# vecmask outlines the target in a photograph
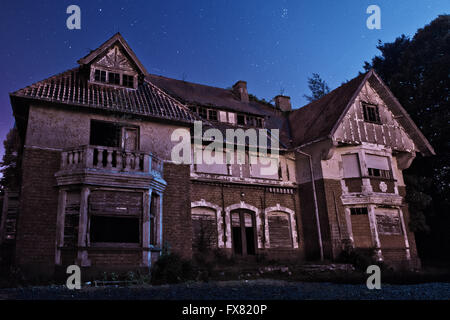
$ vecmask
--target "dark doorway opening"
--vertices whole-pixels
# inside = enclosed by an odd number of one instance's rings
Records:
[[[231,218],[233,247],[233,249],[235,254],[244,256],[249,255],[256,255],[256,238],[255,217],[253,212],[248,210],[243,209],[239,209],[231,212]]]

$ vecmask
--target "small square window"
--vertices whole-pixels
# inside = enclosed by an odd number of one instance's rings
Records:
[[[245,125],[246,121],[245,123],[245,115],[239,114],[237,116],[237,124],[240,125]]]
[[[95,81],[100,82],[106,82],[106,71],[104,71],[96,69],[95,72]]]
[[[377,123],[379,124],[381,123],[379,113],[378,106],[363,103],[363,110],[364,120],[367,122]]]
[[[261,128],[265,127],[264,126],[263,122],[264,123],[262,118],[258,118],[256,119],[257,123],[257,127]]]
[[[218,119],[218,115],[216,110],[208,110],[208,119],[213,121],[217,121]]]
[[[134,77],[130,75],[127,75],[123,74],[122,82],[123,86],[133,88],[134,86]]]
[[[207,119],[207,109],[200,107],[198,109],[198,113],[201,118],[206,119]]]
[[[116,73],[109,72],[108,77],[108,82],[111,84],[120,85],[120,74]]]

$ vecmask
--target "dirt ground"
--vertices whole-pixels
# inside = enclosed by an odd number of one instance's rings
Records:
[[[380,290],[369,290],[365,284],[341,284],[325,282],[291,282],[280,280],[259,279],[259,280],[222,281],[204,282],[191,282],[179,284],[155,286],[147,285],[120,287],[109,286],[105,287],[97,287],[85,286],[78,290],[69,290],[61,285],[4,289],[0,289],[0,299],[13,300],[122,300],[337,300],[450,300],[450,283],[427,283],[403,285],[391,284],[382,284]]]

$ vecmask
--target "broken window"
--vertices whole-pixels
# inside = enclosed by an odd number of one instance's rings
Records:
[[[363,108],[364,119],[366,122],[379,123],[377,124],[381,123],[379,113],[378,106],[364,103],[362,104]]]
[[[344,174],[344,178],[349,178],[360,177],[360,168],[358,154],[354,153],[356,154],[352,154],[342,155],[343,168]]]
[[[108,81],[110,84],[119,85],[120,85],[120,74],[118,73],[109,72],[108,77]]]
[[[350,208],[351,215],[367,215],[368,213],[368,211],[367,207],[357,207],[355,208]]]
[[[95,81],[100,82],[106,82],[106,71],[104,71],[96,69],[95,72]]]
[[[122,83],[123,86],[133,88],[134,86],[134,77],[130,75],[123,74]]]
[[[237,124],[240,125],[245,125],[246,121],[245,120],[245,115],[241,114],[238,114],[237,117]]]
[[[99,190],[92,192],[89,198],[89,235],[91,243],[140,243],[141,236],[141,228],[140,228],[142,212],[142,193],[135,192]]]
[[[90,137],[90,145],[102,146],[111,147],[120,147],[121,126],[116,123],[112,122],[108,122],[92,120],[91,122]]]
[[[101,216],[92,216],[90,226],[90,236],[91,242],[110,243],[140,243],[139,230],[139,218],[133,217],[123,217]]]
[[[95,120],[91,120],[90,137],[90,145],[112,147],[119,148],[123,148],[129,150],[138,150],[139,132],[138,127],[134,127],[112,122],[101,121]]]
[[[371,177],[379,177],[389,179],[391,178],[391,172],[389,164],[389,159],[386,157],[368,154],[366,154],[366,165],[368,169],[368,175]]]

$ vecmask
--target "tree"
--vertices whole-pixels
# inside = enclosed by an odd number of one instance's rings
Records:
[[[315,73],[311,75],[313,76],[308,78],[308,86],[312,94],[311,96],[305,95],[303,96],[310,102],[311,102],[319,99],[324,96],[328,93],[330,92],[330,90],[327,84],[324,80],[322,80],[319,74]]]
[[[407,200],[409,204],[411,216],[410,226],[416,233],[419,251],[422,257],[433,259],[450,259],[450,208],[449,204],[450,192],[450,119],[449,96],[450,79],[449,75],[450,65],[450,15],[440,15],[428,25],[418,30],[412,39],[403,35],[399,37],[392,43],[379,43],[377,47],[382,55],[374,57],[370,63],[366,62],[364,68],[368,70],[374,68],[431,143],[436,152],[436,157],[417,157],[409,169],[404,172],[408,195]]]
[[[20,140],[18,132],[16,128],[12,128],[7,135],[6,139],[4,141],[4,151],[5,151],[2,162],[0,163],[2,176],[0,180],[0,188],[4,189],[8,188],[9,189],[16,190],[19,188],[21,175],[20,174],[21,153],[20,146]]]

